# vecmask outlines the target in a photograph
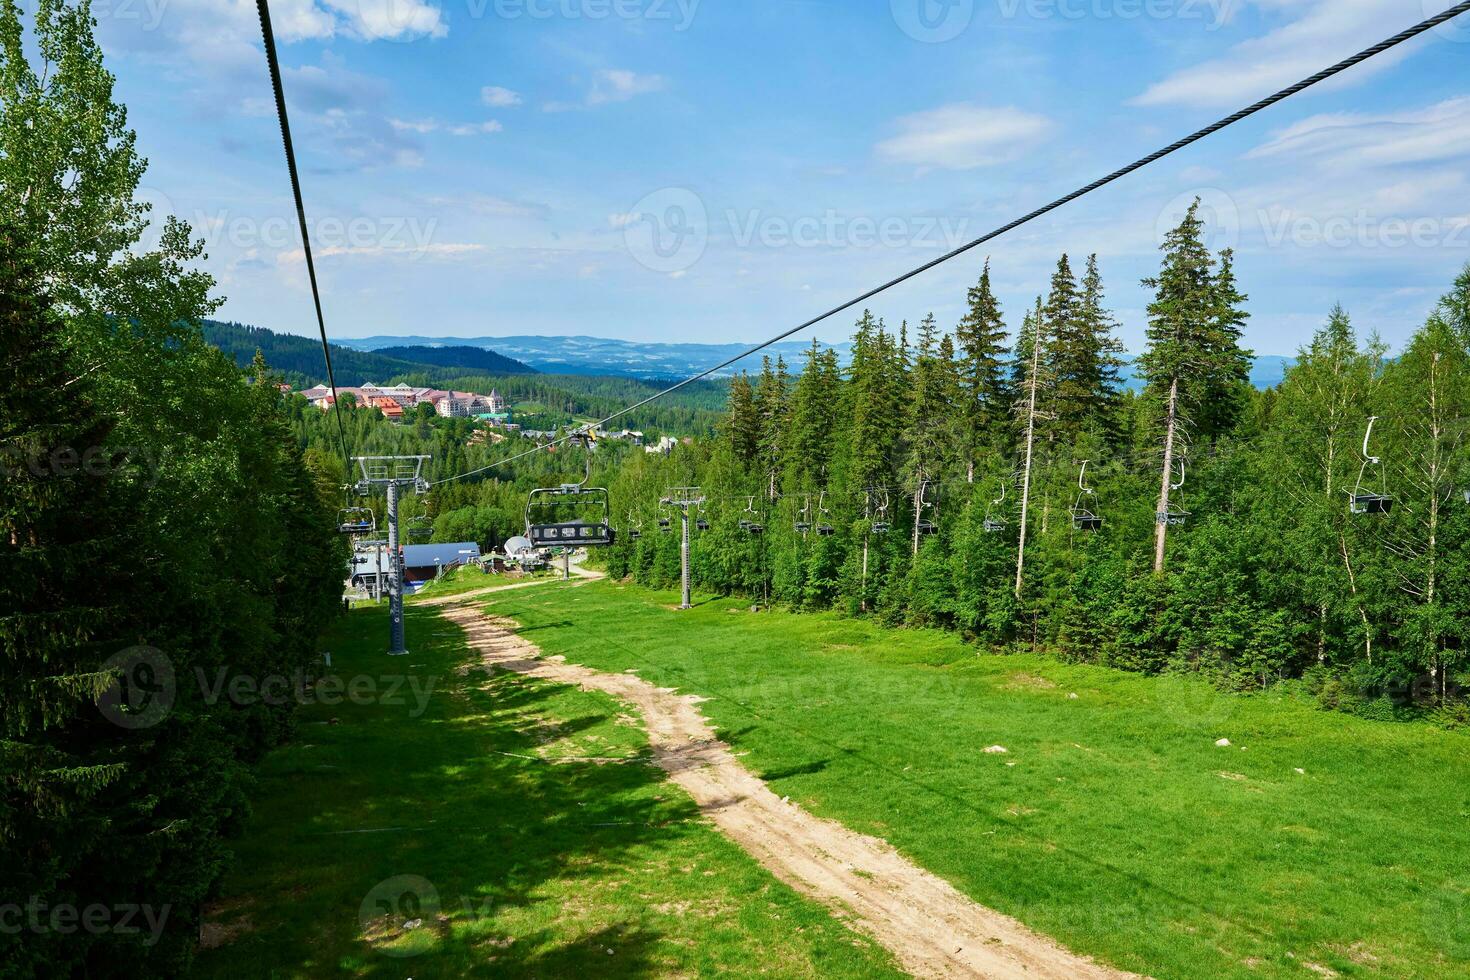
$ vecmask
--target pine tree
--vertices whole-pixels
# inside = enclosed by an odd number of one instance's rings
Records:
[[[1073,275],[1066,255],[1062,256],[1054,275],[1044,315],[1052,341],[1051,366],[1055,388],[1050,407],[1053,435],[1064,445],[1072,445],[1086,431],[1111,434],[1116,424],[1114,415],[1118,400],[1121,345],[1113,335],[1115,324],[1102,304],[1103,289],[1095,255],[1089,257],[1084,278],[1080,288]]]
[[[1008,442],[1005,435],[1009,428],[1011,390],[1005,380],[1006,332],[998,301],[992,289],[988,258],[978,282],[968,293],[968,311],[956,327],[954,343],[961,397],[956,418],[960,432],[966,437],[962,443],[967,481],[973,481],[976,462],[986,447],[997,448]]]

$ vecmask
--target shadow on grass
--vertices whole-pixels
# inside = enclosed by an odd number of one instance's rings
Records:
[[[389,661],[380,653],[387,618],[381,609],[357,613],[345,620],[333,649],[334,671],[344,679],[413,673],[420,690],[432,683],[425,711],[411,718],[412,705],[350,702],[302,707],[297,740],[266,759],[252,818],[221,896],[207,914],[211,945],[198,959],[199,975],[498,976],[648,975],[660,934],[649,929],[639,902],[606,899],[629,871],[693,832],[696,807],[680,794],[659,793],[662,773],[642,758],[615,765],[539,758],[538,747],[613,721],[618,712],[613,702],[504,674],[464,668],[468,651],[429,611],[409,608],[406,627],[416,642],[412,665]],[[567,909],[596,890],[596,908]]]

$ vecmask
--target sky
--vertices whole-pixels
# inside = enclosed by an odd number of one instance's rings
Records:
[[[449,337],[577,334],[647,341],[737,342],[765,339],[1450,5],[1444,0],[275,0],[273,14],[329,332],[339,338],[401,333]],[[950,330],[986,258],[1013,329],[1066,251],[1077,269],[1096,252],[1122,340],[1135,353],[1143,346],[1147,289],[1163,234],[1199,195],[1215,249],[1233,246],[1251,317],[1246,342],[1259,354],[1292,354],[1341,302],[1361,329],[1400,347],[1470,258],[1470,18],[1470,14],[886,293],[868,304],[892,326],[933,313]],[[100,40],[149,167],[140,193],[156,210],[185,218],[205,240],[226,318],[299,335],[316,331],[254,4],[248,0],[93,0]],[[846,338],[856,314],[842,314],[812,331],[827,342]]]

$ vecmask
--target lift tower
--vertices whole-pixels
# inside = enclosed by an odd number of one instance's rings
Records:
[[[689,562],[690,556],[690,510],[704,504],[705,500],[700,487],[672,488],[660,502],[662,505],[679,508],[681,515],[681,609],[692,609]]]
[[[423,464],[432,457],[420,455],[416,456],[354,457],[360,467],[362,477],[356,486],[357,493],[366,496],[376,488],[384,488],[387,500],[387,516],[388,586],[390,617],[390,635],[389,656],[406,656],[403,614],[403,589],[404,569],[400,546],[399,498],[403,488],[412,488],[417,494],[428,492],[428,484],[422,475]]]

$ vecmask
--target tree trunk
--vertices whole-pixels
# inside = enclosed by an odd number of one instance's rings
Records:
[[[1169,507],[1176,431],[1179,380],[1176,375],[1171,382],[1167,412],[1163,467],[1158,509],[1156,516],[1156,531],[1154,573],[1159,576],[1164,573],[1168,524],[1167,516]]]
[[[1033,340],[1033,354],[1028,387],[1028,410],[1019,533],[1016,568],[1015,593],[1017,600],[1022,597],[1024,580],[1024,558],[1027,535],[1029,504],[1034,447],[1039,361],[1041,342],[1039,328]]]

